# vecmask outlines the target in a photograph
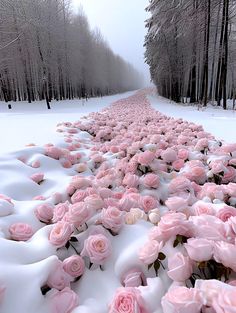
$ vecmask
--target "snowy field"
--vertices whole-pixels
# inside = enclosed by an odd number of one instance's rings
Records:
[[[0,103],[0,255],[0,313],[177,313],[223,312],[222,308],[235,290],[236,264],[235,260],[236,248],[236,145],[227,142],[236,142],[234,113],[210,108],[199,112],[196,108],[179,106],[159,97],[150,96],[148,89],[119,95],[90,100],[84,103],[76,100],[53,103],[52,110],[47,111],[45,103],[15,104],[10,112],[4,103]],[[227,141],[221,145],[217,138]],[[162,113],[176,118],[170,118]]]

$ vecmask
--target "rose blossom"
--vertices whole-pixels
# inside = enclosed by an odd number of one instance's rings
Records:
[[[155,174],[149,173],[151,174],[146,174],[143,179],[143,183],[145,187],[152,188],[158,188],[160,184],[160,182],[159,177]]]
[[[127,173],[124,178],[123,180],[123,184],[129,187],[137,187],[139,184],[139,177],[137,175],[133,174]]]
[[[158,202],[154,197],[150,196],[141,196],[139,202],[140,206],[143,208],[146,213],[155,208],[158,206]]]
[[[118,209],[119,208],[113,207],[108,207],[107,209],[103,209],[101,213],[101,221],[104,227],[113,231],[116,233],[120,230],[124,223],[124,214],[126,214]]]
[[[53,227],[49,235],[49,241],[54,245],[58,247],[58,248],[64,246],[70,238],[73,231],[74,230],[72,225],[70,223],[62,221],[58,221]]]
[[[191,238],[186,241],[188,242],[184,244],[184,245],[190,258],[193,260],[198,262],[207,261],[211,259],[213,254],[213,241],[203,238]]]
[[[103,265],[107,259],[111,254],[111,245],[110,241],[105,235],[101,234],[96,234],[98,235],[92,235],[87,238],[84,243],[84,247],[81,253],[81,256],[85,256],[89,257],[91,262],[95,264]]]
[[[182,170],[180,169],[183,168],[185,163],[184,164],[184,160],[180,159],[177,160],[172,163],[172,165],[173,169],[177,171],[178,171]]]
[[[181,253],[179,252],[174,255],[168,258],[168,269],[169,269],[167,273],[170,278],[175,281],[182,282],[188,279],[192,274],[193,270],[192,263],[189,257],[187,256],[185,256]]]
[[[9,232],[11,236],[12,239],[18,241],[25,241],[29,240],[32,236],[33,235],[33,231],[32,227],[28,224],[24,223],[13,223],[9,228]]]
[[[94,210],[89,207],[84,203],[83,202],[79,202],[74,204],[69,207],[69,211],[66,214],[63,219],[64,220],[75,225],[75,227],[79,227],[83,224],[87,222],[92,216],[94,212]]]
[[[155,240],[149,240],[144,246],[140,248],[139,253],[139,258],[143,263],[148,265],[154,263],[157,259],[160,251],[163,246],[163,244]]]
[[[150,211],[149,210],[148,217],[150,222],[154,224],[156,224],[160,221],[161,217],[160,210],[156,208],[157,209],[154,209]]]
[[[36,173],[30,176],[30,177],[34,182],[38,184],[43,181],[44,177],[44,174],[42,173]]]
[[[229,206],[225,206],[219,210],[216,215],[216,216],[224,222],[225,222],[231,217],[236,216],[236,209],[233,207]]]
[[[217,298],[219,293],[221,293],[223,289],[227,288],[231,289],[233,287],[218,280],[212,279],[210,280],[196,280],[195,285],[195,289],[199,290],[202,294],[204,301],[204,303],[208,306],[212,306],[213,300]]]
[[[82,257],[78,255],[73,255],[63,261],[63,268],[66,273],[75,278],[78,277],[79,277],[84,274],[85,269],[85,265],[84,261]]]
[[[52,310],[51,312],[54,313],[71,313],[75,307],[77,307],[79,303],[79,299],[77,294],[69,288],[67,287],[60,291],[54,289],[48,292],[46,296],[49,300],[49,303]]]
[[[167,292],[164,297],[163,297],[161,302],[163,310],[163,313],[195,313],[199,313],[203,304],[203,301],[200,292],[194,288],[189,289],[185,287],[175,287]]]
[[[55,206],[54,209],[53,215],[52,222],[55,223],[63,219],[64,215],[68,212],[69,208],[69,203],[68,201],[64,203],[60,203]]]
[[[161,156],[161,157],[165,162],[170,163],[174,162],[177,158],[177,154],[176,154],[175,150],[171,149],[172,148],[167,148],[167,149],[162,151]]]
[[[54,288],[58,290],[61,290],[65,288],[70,286],[70,282],[72,281],[72,277],[67,273],[64,271],[62,262],[58,260],[54,267],[52,272],[49,275],[47,281],[47,285],[52,288]]]
[[[83,201],[88,195],[87,194],[86,190],[81,190],[79,189],[72,195],[71,200],[72,204]]]
[[[92,194],[88,196],[84,199],[84,202],[86,205],[89,211],[95,211],[103,208],[104,202],[100,196],[96,194]]]
[[[236,246],[233,244],[228,243],[224,241],[219,241],[214,243],[214,251],[213,256],[216,262],[221,263],[226,267],[228,267],[236,271],[236,261],[235,257],[236,253]]]
[[[124,287],[138,287],[146,283],[146,280],[145,276],[141,270],[136,268],[132,268],[134,269],[130,269],[129,271],[122,275],[121,282]]]
[[[236,301],[235,294],[236,296],[235,288],[230,289],[226,289],[224,287],[218,295],[218,297],[213,300],[213,305],[212,305],[216,312],[217,313],[232,313],[236,312]]]
[[[39,220],[43,222],[48,223],[52,220],[53,216],[53,206],[47,203],[43,204],[42,204],[36,207],[35,211],[34,211],[36,216]]]
[[[148,151],[143,152],[138,154],[138,162],[142,165],[147,166],[154,160],[155,156],[156,155],[152,152],[147,150]]]
[[[214,214],[214,210],[212,205],[211,203],[207,203],[202,201],[197,201],[197,203],[196,201],[192,207],[193,213],[194,215],[198,215],[199,216],[204,214],[208,215],[212,215]]]
[[[179,159],[183,159],[184,160],[188,159],[189,155],[189,154],[188,150],[184,149],[180,149],[179,151],[178,149],[178,154],[177,155]]]
[[[141,293],[137,288],[127,287],[125,288],[118,288],[116,291],[115,295],[111,304],[110,304],[108,313],[147,313],[150,312],[146,309],[144,301],[141,295]]]
[[[182,211],[188,207],[188,205],[187,200],[181,197],[176,196],[174,197],[168,198],[165,203],[169,210],[174,211]]]

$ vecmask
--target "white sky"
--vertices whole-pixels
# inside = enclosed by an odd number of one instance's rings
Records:
[[[145,50],[143,46],[144,38],[146,32],[144,20],[148,18],[148,14],[145,9],[149,2],[148,0],[73,0],[73,4],[75,9],[82,5],[92,28],[98,27],[106,40],[107,40],[114,53],[118,54],[131,63],[140,71],[144,73],[146,82],[149,83],[149,73],[148,66],[144,63],[144,59],[143,55]]]

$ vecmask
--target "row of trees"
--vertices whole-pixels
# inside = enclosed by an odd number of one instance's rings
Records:
[[[162,0],[151,0],[147,9],[151,14],[150,18],[147,22],[148,32],[145,43],[146,49],[146,61],[149,65],[152,79],[157,86],[160,94],[173,100],[179,102],[189,98],[191,102],[202,102],[206,106],[208,101],[216,101],[219,106],[222,102],[225,110],[227,107],[227,99],[232,98],[235,102],[236,86],[236,20],[235,22],[236,2],[232,0],[174,0],[170,1]]]
[[[114,54],[102,37],[99,31],[90,29],[87,19],[81,9],[78,14],[72,14],[69,1],[63,0],[0,0],[0,100],[10,101],[25,100],[29,102],[36,100],[46,99],[49,107],[50,99],[71,99],[78,97],[97,96],[136,89],[142,84],[142,77],[131,65],[118,56]]]

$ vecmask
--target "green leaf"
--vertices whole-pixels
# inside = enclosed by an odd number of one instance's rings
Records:
[[[158,271],[160,267],[160,263],[157,259],[154,263],[154,267],[156,274],[157,277],[158,275]]]
[[[148,270],[153,266],[153,262],[152,264],[149,264],[148,266]]]
[[[166,257],[166,255],[164,253],[160,252],[158,256],[159,261],[160,260],[164,260]]]

